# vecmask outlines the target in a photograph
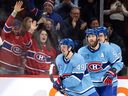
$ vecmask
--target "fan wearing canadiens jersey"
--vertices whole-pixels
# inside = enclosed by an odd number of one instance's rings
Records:
[[[22,8],[23,2],[21,1],[17,1],[14,7],[14,9],[10,16],[8,18],[3,28],[2,33],[2,37],[1,35],[3,42],[0,52],[0,74],[23,74],[24,68],[23,68],[24,66],[22,62],[23,58],[22,60],[22,55],[24,47],[24,44],[21,42],[25,42],[23,40],[23,36],[21,36],[21,22],[19,20],[15,19],[15,18],[17,14],[17,13],[21,12],[24,8]]]
[[[37,26],[37,22],[35,21],[34,20],[31,24],[31,29],[30,27],[29,32],[32,32],[29,34],[31,38],[30,39],[31,42],[27,50],[26,56],[27,60],[27,63],[25,65],[25,74],[37,75],[42,74],[46,74],[44,75],[48,74],[48,71],[50,67],[51,61],[54,61],[56,57],[57,53],[56,55],[56,51],[54,47],[52,47],[51,42],[49,40],[48,34],[46,30],[43,28],[42,28],[38,30],[36,30]]]
[[[107,44],[101,43],[98,42],[98,30],[96,29],[87,29],[86,32],[86,37],[88,45],[85,46],[79,49],[78,53],[82,55],[87,63],[87,67],[94,85],[97,91],[100,96],[113,96],[112,87],[113,89],[112,85],[114,81],[114,79],[117,75],[117,74],[123,67],[123,62],[121,62],[120,57],[114,49],[113,51],[113,48]]]

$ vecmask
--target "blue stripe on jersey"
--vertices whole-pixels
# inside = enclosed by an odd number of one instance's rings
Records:
[[[87,69],[84,71],[84,74],[88,74],[89,73]]]
[[[2,47],[6,49],[11,50],[12,46],[12,45],[6,42],[4,42],[2,46]]]
[[[27,56],[29,57],[33,57],[34,59],[34,54],[36,53],[31,52],[27,52]]]
[[[104,69],[108,66],[110,65],[111,67],[111,63],[109,62],[105,63],[103,63],[102,68]]]
[[[83,73],[75,73],[71,74],[73,75],[81,80],[82,80],[83,76]]]
[[[9,27],[5,24],[4,28],[3,28],[5,32],[10,33],[12,31],[12,27]]]

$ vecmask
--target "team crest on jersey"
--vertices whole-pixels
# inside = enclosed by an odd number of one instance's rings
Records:
[[[12,52],[17,55],[21,55],[22,51],[22,50],[21,46],[15,45],[14,44],[11,48]]]
[[[92,63],[88,63],[88,71],[93,72],[97,72],[103,70],[102,65],[100,62],[90,62]]]
[[[51,58],[49,57],[51,56],[48,56],[42,53],[38,52],[39,53],[35,53],[34,56],[35,60],[40,63],[44,63],[49,62]]]

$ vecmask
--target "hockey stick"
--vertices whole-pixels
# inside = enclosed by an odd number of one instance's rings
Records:
[[[53,76],[53,72],[54,66],[55,66],[53,62],[52,62],[50,66],[49,73],[50,80],[53,84],[55,81]],[[64,96],[69,96],[66,94],[66,92]],[[60,93],[63,95],[61,92]],[[64,90],[63,88],[62,90]]]
[[[55,65],[54,65],[54,63],[51,63],[51,65],[50,65],[50,69],[49,69],[49,77],[50,77],[50,79],[53,84],[55,81],[53,76],[53,69]],[[70,96],[65,92],[64,91],[70,91],[77,94],[80,94],[81,92],[76,92],[75,90],[70,90],[66,88],[66,89],[61,89],[64,90],[63,92],[65,93],[63,94],[64,96]],[[62,94],[61,92],[60,92]],[[61,90],[60,90],[61,91]]]
[[[53,75],[53,69],[55,65],[54,65],[52,62],[50,66],[49,73],[50,80],[53,84],[55,81]]]

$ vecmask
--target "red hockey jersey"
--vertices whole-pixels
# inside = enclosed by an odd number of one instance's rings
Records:
[[[25,66],[26,70],[26,72],[25,70],[26,74],[36,75],[43,74],[47,74],[47,72],[49,69],[51,62],[51,61],[55,60],[55,58],[57,54],[56,55],[56,51],[52,46],[50,52],[46,47],[45,45],[42,46],[42,50],[39,49],[37,45],[37,43],[34,39],[30,39],[32,40],[32,44],[30,48],[27,50],[27,55],[26,53],[27,57],[27,62]]]
[[[14,21],[14,17],[10,15],[7,20],[2,31],[2,36],[3,44],[0,50],[0,66],[6,68],[10,70],[18,70],[23,68],[22,61],[22,55],[24,46],[22,42],[24,42],[23,39],[23,37],[22,36],[18,36],[14,35],[11,31],[12,31],[12,25]]]

